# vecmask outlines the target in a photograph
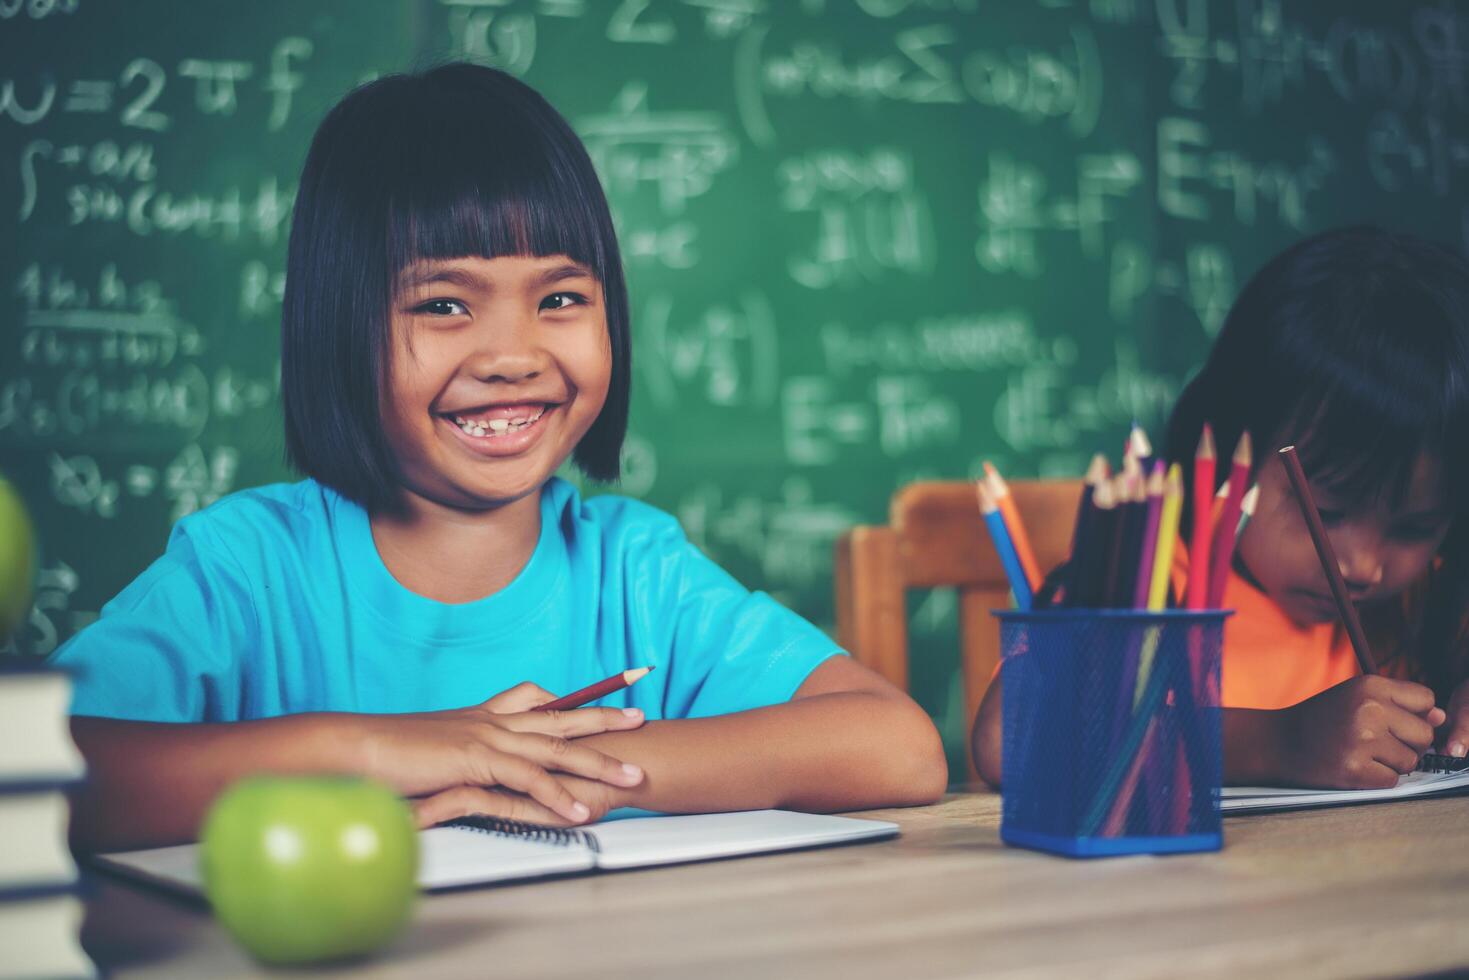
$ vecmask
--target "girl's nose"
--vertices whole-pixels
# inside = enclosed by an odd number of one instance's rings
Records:
[[[1347,539],[1336,547],[1339,568],[1349,590],[1355,592],[1368,591],[1382,581],[1384,570],[1380,548],[1377,543],[1372,541]]]
[[[504,318],[484,328],[475,349],[466,366],[477,380],[488,382],[496,381],[517,382],[535,378],[546,368],[546,353],[537,342],[534,322],[517,322],[512,318]]]

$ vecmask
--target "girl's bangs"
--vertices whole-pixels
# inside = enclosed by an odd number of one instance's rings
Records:
[[[424,139],[400,157],[403,175],[388,184],[406,190],[389,201],[386,250],[394,282],[401,272],[423,261],[475,256],[490,259],[505,256],[566,256],[592,270],[599,281],[606,281],[606,250],[600,239],[595,208],[581,181],[596,174],[582,175],[573,160],[557,159],[554,149],[526,132],[463,140],[462,130],[443,127],[438,132],[453,132],[454,139]]]
[[[1401,297],[1384,296],[1378,309],[1364,312],[1402,326],[1377,332],[1379,342],[1347,346],[1312,343],[1310,353],[1296,359],[1298,398],[1280,436],[1298,443],[1302,463],[1314,481],[1352,506],[1399,505],[1408,495],[1420,457],[1426,454],[1440,462],[1445,499],[1456,505],[1469,490],[1463,447],[1469,444],[1469,403],[1464,382],[1454,370],[1461,356],[1444,347],[1454,331],[1441,328],[1442,313]]]

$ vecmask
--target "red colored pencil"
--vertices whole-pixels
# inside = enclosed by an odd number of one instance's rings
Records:
[[[1213,526],[1212,500],[1214,493],[1216,454],[1212,430],[1207,421],[1203,427],[1194,462],[1193,519],[1190,539],[1189,568],[1186,602],[1186,608],[1193,610],[1206,608],[1210,567],[1211,542]]]
[[[1222,607],[1224,591],[1235,546],[1236,535],[1252,464],[1252,448],[1250,434],[1246,431],[1241,436],[1234,452],[1228,484],[1228,492],[1214,531],[1206,608],[1217,609]]]
[[[585,705],[615,691],[628,687],[653,670],[653,666],[626,670],[589,686],[538,706],[532,710],[538,711],[574,709]]]

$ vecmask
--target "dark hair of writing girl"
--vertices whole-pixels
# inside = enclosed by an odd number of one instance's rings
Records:
[[[1446,532],[1423,585],[1373,613],[1382,629],[1372,630],[1378,660],[1411,653],[1412,672],[1445,699],[1464,671],[1463,625],[1469,594],[1469,355],[1469,263],[1452,250],[1417,238],[1367,226],[1325,232],[1296,244],[1267,263],[1244,288],[1232,308],[1205,365],[1183,392],[1170,420],[1166,450],[1170,459],[1191,460],[1205,419],[1213,425],[1222,454],[1248,429],[1257,447],[1256,461],[1272,460],[1278,447],[1296,443],[1308,477],[1346,509],[1401,503],[1424,457],[1432,460],[1449,510]],[[1403,537],[1426,532],[1406,527]]]
[[[420,261],[468,256],[566,256],[592,269],[603,288],[611,355],[611,383],[604,407],[572,456],[592,479],[616,480],[628,413],[630,368],[628,308],[620,256],[607,202],[586,150],[564,119],[537,92],[503,72],[475,65],[449,64],[418,74],[383,77],[352,92],[330,111],[315,135],[304,166],[293,215],[282,318],[282,380],[287,456],[293,467],[371,509],[394,507],[401,480],[381,424],[381,407],[391,348],[390,311],[397,276]]]

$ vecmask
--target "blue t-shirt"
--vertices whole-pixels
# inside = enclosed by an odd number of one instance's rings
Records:
[[[823,659],[841,652],[825,634],[769,597],[746,590],[695,548],[671,516],[628,498],[606,495],[583,501],[570,483],[554,478],[541,492],[542,531],[531,559],[509,586],[479,601],[449,605],[415,594],[395,581],[377,554],[365,509],[312,480],[238,492],[175,525],[166,553],[103,609],[100,618],[56,652],[56,664],[77,670],[73,713],[123,719],[180,722],[233,721],[312,711],[388,713],[450,709],[476,704],[525,680],[562,695],[634,666],[657,666],[651,675],[599,703],[642,708],[649,719],[711,716],[784,702]]]

